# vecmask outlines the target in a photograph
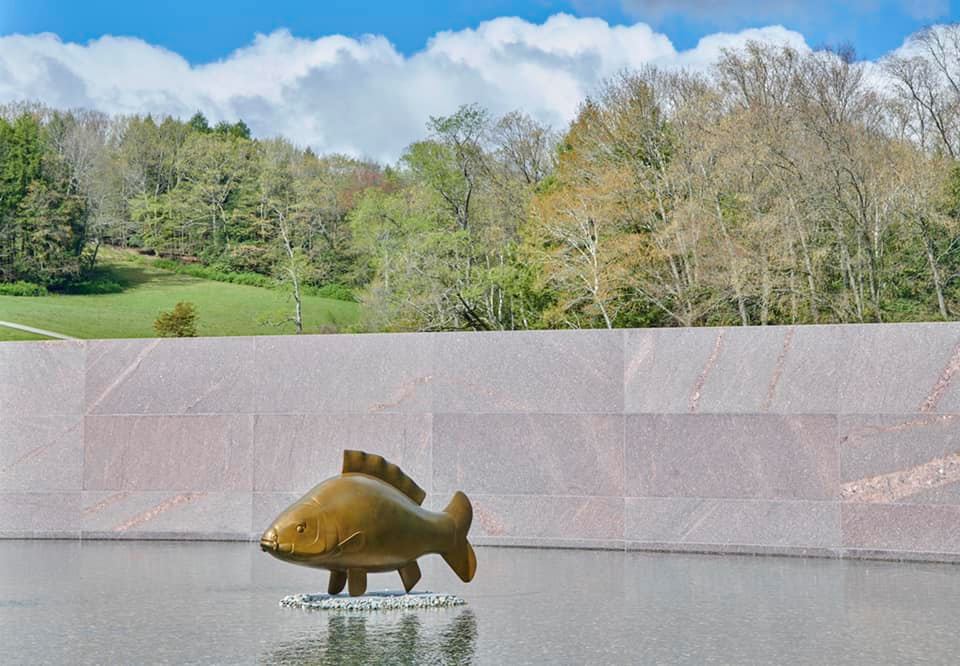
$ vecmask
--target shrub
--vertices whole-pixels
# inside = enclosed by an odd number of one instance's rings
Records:
[[[330,283],[319,287],[310,287],[305,290],[305,293],[331,299],[352,302],[356,302],[356,298],[350,288],[344,285],[335,283]]]
[[[124,286],[118,282],[112,279],[104,277],[98,277],[69,284],[62,289],[63,293],[78,295],[93,295],[119,293],[124,291]]]
[[[48,291],[45,286],[25,281],[17,281],[10,283],[0,283],[0,295],[19,296],[36,297],[48,295]]]
[[[208,280],[267,288],[276,288],[276,282],[271,278],[255,273],[241,272],[231,272],[201,265],[190,265],[167,259],[159,259],[153,262],[153,266],[180,274],[188,275]]]
[[[161,312],[154,323],[154,328],[159,337],[193,337],[197,336],[196,327],[196,320],[197,316],[195,306],[188,302],[178,302],[170,312]]]
[[[242,244],[232,247],[223,259],[226,269],[232,272],[267,274],[272,270],[273,266],[272,254],[268,248],[253,244]]]
[[[220,262],[210,266],[206,266],[198,264],[188,264],[168,259],[158,259],[152,262],[152,266],[177,273],[208,280],[271,289],[277,289],[283,286],[280,282],[270,277],[255,272],[235,272],[227,269],[226,265]],[[319,287],[307,285],[302,286],[303,293],[341,301],[356,302],[357,300],[351,289],[345,285],[334,283],[330,283]]]

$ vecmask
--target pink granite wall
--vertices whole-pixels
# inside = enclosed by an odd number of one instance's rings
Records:
[[[469,494],[475,506],[474,542],[487,544],[895,557],[960,560],[960,377],[960,325],[956,324],[889,325],[238,338],[27,343],[0,343],[0,537],[248,539],[259,534],[276,512],[318,481],[337,472],[342,448],[374,450],[402,466],[428,493],[428,504],[440,508],[457,488]]]

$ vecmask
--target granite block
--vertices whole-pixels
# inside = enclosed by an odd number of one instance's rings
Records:
[[[867,549],[847,548],[842,550],[834,556],[852,560],[868,560],[894,562],[918,562],[944,564],[960,564],[960,551],[952,553],[948,552],[913,551],[909,552],[905,551],[879,550]]]
[[[326,335],[261,337],[256,339],[257,413],[430,413],[434,379],[433,358],[433,333],[409,334]]]
[[[619,415],[586,414],[437,414],[433,422],[433,489],[442,496],[459,489],[469,493],[504,494],[621,496],[623,491],[623,417]]]
[[[0,344],[0,415],[24,416],[29,415],[61,415],[82,413],[84,396],[84,363],[86,343],[70,341],[39,342]]]
[[[787,414],[836,414],[839,403],[839,389],[843,373],[844,362],[849,353],[850,326],[817,325],[815,326],[776,327],[777,332],[782,334],[782,342],[773,371],[768,378],[763,379],[767,387],[767,398],[763,411]]]
[[[843,545],[847,548],[879,551],[946,553],[960,553],[960,506],[952,505],[885,504],[845,502],[841,504],[841,518]]]
[[[79,523],[86,538],[145,538],[151,535],[166,536],[173,534],[247,538],[252,514],[250,492],[166,491],[85,491],[82,495],[82,506]]]
[[[831,413],[836,410],[838,377],[837,364],[843,353],[843,327],[781,327],[682,328],[627,330],[625,344],[625,412],[630,413]]]
[[[837,498],[839,469],[836,417],[827,415],[719,415],[715,414],[659,415],[626,415],[625,432],[625,491],[628,496],[654,497],[747,498],[827,500]]]
[[[804,546],[770,546],[759,544],[729,544],[626,541],[623,549],[630,552],[699,554],[712,555],[736,555],[790,557],[811,558],[838,558],[845,557],[848,551],[838,548],[827,548]]]
[[[79,491],[82,486],[83,466],[82,416],[78,414],[70,416],[0,416],[0,492],[9,491],[37,492],[42,491]]]
[[[626,331],[624,342],[624,411],[628,413],[685,413],[698,411],[703,394],[703,386],[713,371],[722,353],[727,330],[715,328],[686,328],[682,329],[643,329]]]
[[[7,536],[16,536],[21,533],[26,536],[41,535],[45,533],[54,533],[65,536],[79,536],[79,524],[81,493],[77,492],[0,492],[0,534]]]
[[[960,329],[949,324],[914,324],[867,325],[845,328],[846,338],[843,344],[846,353],[839,393],[839,412],[844,413],[882,413],[892,414],[960,411],[960,398],[955,375],[960,368]]]
[[[252,491],[253,416],[247,415],[165,416],[140,416],[99,415],[85,417],[84,434],[84,490]]]
[[[423,489],[429,493],[432,487],[431,440],[431,415],[422,414],[301,414],[297,415],[259,415],[255,421],[254,489],[260,491],[278,491],[305,492],[317,483],[341,473],[343,449],[357,449],[379,454],[398,466]]]
[[[145,339],[89,341],[86,368],[86,412],[96,414],[199,414],[250,413],[254,408],[253,392],[256,376],[253,370],[254,342],[252,338],[182,338],[178,339]]]
[[[454,490],[465,490],[475,506],[472,540],[478,544],[820,555],[960,561],[960,324],[929,324],[388,335],[26,343],[0,345],[0,537],[255,539],[279,513],[315,483],[339,473],[343,448],[372,450],[395,462],[429,493],[424,506],[441,511]]]
[[[476,536],[471,534],[470,543],[474,548],[495,547],[518,548],[535,548],[585,550],[610,550],[621,551],[625,549],[623,540],[619,538],[613,539],[574,539],[551,537],[534,537],[530,538],[514,536]]]
[[[777,395],[784,365],[795,334],[795,329],[779,327],[733,327],[719,330],[723,335],[718,348],[714,339],[714,349],[718,350],[713,367],[703,368],[697,382],[699,395],[688,396],[687,411],[698,413],[749,413],[770,411],[774,399]],[[684,351],[682,347],[674,347],[674,357],[681,355]]]
[[[914,414],[893,415],[844,415],[839,418],[841,464],[841,498],[848,501],[880,503],[943,503],[960,504],[960,414]]]
[[[436,388],[434,392],[433,411],[439,413],[619,413],[623,410],[623,339],[620,331],[579,330],[575,331],[552,331],[453,333],[438,334],[436,338]]]
[[[834,501],[750,500],[679,498],[629,498],[625,498],[625,540],[632,542],[638,542],[673,544],[757,545],[773,547],[838,548],[841,544],[839,503]]]
[[[254,492],[252,498],[252,522],[250,526],[250,535],[258,538],[283,511],[301,497],[303,493],[291,492]]]
[[[624,519],[624,503],[621,497],[592,497],[529,495],[491,495],[475,494],[470,496],[474,512],[471,536],[482,537],[520,537],[526,539],[593,540],[619,540],[623,539]]]

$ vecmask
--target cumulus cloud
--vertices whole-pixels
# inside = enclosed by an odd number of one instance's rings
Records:
[[[321,152],[337,151],[387,161],[395,160],[406,145],[422,136],[429,116],[449,114],[463,103],[479,103],[497,115],[518,108],[553,126],[561,127],[571,120],[582,100],[608,77],[625,68],[653,64],[664,67],[706,68],[723,49],[757,39],[807,48],[803,36],[778,26],[705,36],[693,49],[678,51],[668,38],[643,23],[615,27],[602,20],[559,14],[538,25],[517,18],[499,18],[479,24],[478,28],[437,33],[420,52],[405,57],[382,35],[356,39],[335,35],[312,39],[299,39],[286,30],[256,36],[252,43],[215,62],[194,66],[176,53],[134,38],[106,36],[83,44],[64,42],[53,34],[0,36],[0,103],[28,99],[59,107],[88,107],[112,113],[154,113],[186,117],[201,109],[212,121],[244,119],[258,137],[281,134]]]

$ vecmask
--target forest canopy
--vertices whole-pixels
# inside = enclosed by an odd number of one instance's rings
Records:
[[[867,64],[842,51],[803,52],[758,42],[724,52],[708,74],[651,68],[620,73],[584,101],[571,124],[559,132],[518,111],[497,118],[474,104],[432,119],[395,165],[383,165],[342,155],[317,155],[282,138],[254,139],[242,120],[212,124],[200,113],[187,120],[56,110],[29,104],[10,105],[0,111],[0,282],[24,281],[60,290],[94,271],[101,245],[129,248],[230,273],[257,274],[299,290],[315,286],[362,301],[366,331],[782,324],[953,319],[960,306],[960,26],[941,26],[915,35],[907,55]]]

